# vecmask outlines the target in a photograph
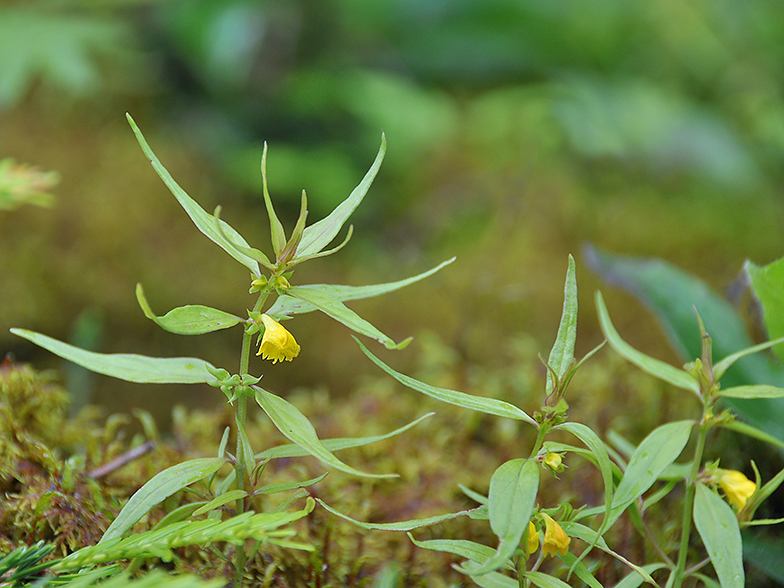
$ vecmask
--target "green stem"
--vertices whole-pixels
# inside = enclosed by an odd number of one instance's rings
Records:
[[[235,472],[235,480],[236,488],[250,492],[250,484],[249,473],[256,464],[247,464],[241,442],[241,438],[244,433],[245,424],[247,419],[247,395],[241,393],[236,400],[235,418],[237,426],[237,442]],[[253,335],[246,331],[243,333],[239,371],[240,376],[248,373],[249,361]],[[246,558],[244,546],[237,546],[235,557],[235,588],[241,588]],[[269,294],[269,290],[262,290],[254,306],[253,311],[258,313],[263,306]],[[236,513],[239,514],[246,511],[246,502],[244,498],[239,498],[236,503]]]
[[[681,539],[678,558],[672,581],[668,583],[672,588],[680,588],[685,577],[685,570],[689,547],[689,542],[691,527],[693,503],[696,490],[696,482],[700,469],[709,427],[705,423],[705,413],[698,429],[697,444],[694,455],[691,471],[687,483],[683,514]]]

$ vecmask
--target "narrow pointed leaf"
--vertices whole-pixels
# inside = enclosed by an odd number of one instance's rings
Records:
[[[386,439],[390,438],[406,431],[436,413],[431,412],[426,414],[412,422],[389,433],[382,435],[354,438],[341,438],[325,439],[321,440],[322,444],[330,451],[335,451],[348,448],[360,447]],[[289,444],[274,447],[256,455],[256,460],[285,458],[292,457],[302,457],[311,454],[297,444]]]
[[[304,488],[314,485],[326,478],[329,472],[325,472],[324,474],[307,480],[293,482],[268,484],[255,490],[254,495],[263,495],[276,493]]]
[[[450,259],[427,271],[406,279],[388,283],[365,286],[355,286],[320,284],[297,286],[299,290],[312,290],[324,293],[343,302],[353,300],[364,299],[379,296],[400,289],[430,276],[451,263],[457,258]],[[301,299],[285,295],[279,297],[267,313],[277,320],[296,314],[301,314],[319,310],[316,306]]]
[[[236,501],[247,496],[247,492],[243,490],[235,489],[218,496],[200,507],[192,513],[192,516],[198,516],[225,505]]]
[[[564,301],[561,319],[556,338],[548,359],[548,364],[561,380],[567,372],[574,359],[574,350],[576,338],[578,302],[574,258],[569,254],[568,261],[568,268],[564,291]],[[553,392],[554,386],[553,378],[548,370],[546,384],[546,392],[548,396]]]
[[[769,341],[743,349],[724,358],[715,364],[713,370],[714,376],[717,381],[723,376],[727,369],[740,359],[747,356],[769,348],[784,342],[784,338],[780,338],[770,341]]]
[[[611,321],[601,293],[597,290],[596,297],[596,304],[602,331],[610,344],[617,353],[646,372],[676,387],[694,392],[699,397],[699,386],[695,379],[685,372],[659,360],[650,357],[638,351],[625,342],[615,329]]]
[[[296,285],[288,290],[288,294],[314,306],[324,313],[358,333],[375,339],[389,349],[399,349],[407,345],[408,340],[404,341],[399,344],[395,343],[392,339],[385,335],[370,323],[362,318],[343,304],[340,300],[325,292]]]
[[[742,434],[758,439],[775,446],[780,449],[784,450],[784,444],[781,440],[758,428],[741,421],[735,420],[735,421],[721,425],[722,428],[727,428]]]
[[[538,428],[536,422],[522,410],[511,404],[497,399],[480,397],[448,389],[435,387],[398,372],[388,366],[369,351],[359,340],[355,338],[361,349],[370,360],[405,386],[441,401],[480,412],[524,421]]]
[[[583,424],[575,422],[567,422],[555,427],[555,430],[566,430],[580,439],[590,450],[595,457],[603,479],[606,511],[604,521],[599,533],[600,536],[609,527],[610,521],[611,506],[613,501],[612,464],[604,444],[595,432],[589,427]]]
[[[720,582],[722,588],[743,588],[745,580],[743,564],[741,536],[737,518],[731,507],[714,492],[704,485],[698,482],[694,499],[693,516],[696,528],[702,539]]]
[[[265,141],[263,149],[261,167],[263,191],[263,195],[267,212],[270,222],[271,240],[275,254],[279,255],[286,245],[286,238],[284,229],[274,210],[268,189],[266,168],[267,150],[267,144]]]
[[[259,266],[256,260],[238,251],[232,244],[232,242],[248,248],[248,243],[234,228],[224,221],[219,221],[226,238],[214,228],[214,217],[201,208],[175,181],[170,174],[162,165],[151,149],[137,126],[130,115],[126,115],[130,125],[142,149],[157,173],[201,232],[239,262],[247,267],[257,276],[261,275]]]
[[[495,555],[496,551],[490,547],[472,541],[464,540],[458,540],[440,539],[419,541],[415,539],[411,533],[408,533],[409,538],[416,546],[421,548],[444,553],[450,553],[468,559],[477,563],[482,564],[490,558]],[[513,571],[514,569],[510,562],[506,562],[501,568]]]
[[[222,458],[201,458],[187,461],[164,470],[156,475],[134,494],[104,534],[99,543],[104,543],[122,536],[128,531],[151,509],[167,498],[180,490],[197,481],[208,477],[215,473],[227,461]]]
[[[497,570],[509,560],[517,549],[530,520],[538,491],[539,475],[537,462],[525,459],[513,459],[503,464],[496,470],[491,479],[488,499],[491,530],[499,537],[499,545],[496,553],[476,569],[471,570],[471,575],[480,575]]]
[[[173,309],[161,317],[156,316],[145,297],[141,284],[137,284],[136,293],[137,299],[146,317],[153,321],[163,329],[173,333],[184,335],[197,335],[228,328],[242,322],[241,318],[217,309],[199,305],[189,305]]]
[[[61,357],[97,373],[136,383],[182,383],[191,384],[202,383],[213,384],[218,380],[210,373],[210,369],[215,370],[214,366],[201,359],[184,357],[174,358],[155,358],[133,354],[104,354],[87,351],[36,332],[14,328],[10,331],[44,348]]]
[[[784,397],[784,388],[767,385],[750,385],[746,386],[738,386],[725,389],[719,391],[719,396],[733,398],[779,398]]]
[[[316,501],[327,510],[333,514],[342,518],[362,528],[370,530],[405,531],[410,531],[425,526],[427,526],[462,516],[467,516],[473,511],[469,510],[463,511],[419,519],[390,523],[370,523],[357,520],[346,515],[328,505],[316,497]]]
[[[638,588],[644,581],[641,575],[635,571],[629,574],[616,584],[614,588]],[[649,564],[641,567],[642,570],[649,574],[667,566],[663,563],[659,563],[657,564]]]
[[[545,573],[533,571],[529,571],[524,573],[525,578],[529,579],[534,585],[540,588],[570,588],[569,585],[564,582]]]
[[[281,433],[291,441],[306,450],[308,454],[316,458],[328,467],[337,469],[357,476],[379,478],[396,477],[396,474],[371,474],[359,471],[336,458],[324,445],[319,439],[314,428],[308,419],[293,405],[284,399],[255,386],[254,387],[256,400]]]
[[[303,235],[296,252],[297,257],[302,257],[320,252],[334,239],[346,221],[363,199],[371,185],[382,163],[386,150],[386,139],[382,133],[382,140],[380,149],[371,167],[360,183],[342,203],[336,207],[330,215],[308,227],[304,230]]]
[[[617,559],[634,570],[640,579],[640,583],[645,582],[656,585],[655,581],[645,569],[631,562],[621,555],[610,548],[600,533],[588,527],[578,523],[570,521],[562,521],[561,526],[568,536],[576,538],[591,545],[594,545],[601,550]]]
[[[602,528],[608,529],[631,503],[650,488],[670,464],[676,460],[683,450],[689,438],[694,422],[687,420],[665,424],[653,430],[639,445],[632,456],[622,479],[616,490],[613,501],[613,508],[607,523],[603,523]]]

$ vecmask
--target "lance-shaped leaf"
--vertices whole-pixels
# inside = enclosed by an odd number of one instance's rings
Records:
[[[336,236],[346,221],[364,198],[380,167],[386,151],[386,142],[385,137],[382,133],[382,139],[379,151],[371,167],[360,183],[343,202],[336,207],[330,215],[305,229],[296,252],[296,257],[300,258],[318,253],[328,245]]]
[[[112,523],[102,537],[99,544],[121,537],[155,506],[178,491],[195,482],[210,476],[217,471],[227,461],[222,458],[201,458],[187,461],[164,470],[156,475],[137,491],[129,500],[118,516]]]
[[[569,254],[568,261],[568,268],[564,291],[564,301],[562,315],[556,338],[548,359],[548,364],[555,372],[560,380],[566,374],[574,359],[574,350],[576,338],[578,302],[574,258]],[[548,370],[546,384],[546,392],[548,396],[553,392],[554,386],[552,375]]]
[[[440,539],[419,541],[415,539],[411,533],[408,533],[410,540],[418,547],[438,552],[454,554],[477,563],[482,564],[490,558],[495,555],[496,551],[489,547],[472,541],[464,540],[458,540]],[[501,567],[507,570],[513,571],[515,566],[508,562]]]
[[[125,114],[145,155],[149,158],[154,169],[201,232],[239,262],[249,268],[254,275],[261,276],[258,261],[240,252],[236,246],[248,247],[248,243],[234,228],[224,221],[219,221],[223,234],[216,229],[214,217],[201,208],[175,181],[170,174],[162,165],[151,149],[137,126],[129,114]]]
[[[153,321],[163,329],[173,333],[184,335],[198,335],[232,327],[241,322],[241,318],[223,311],[200,305],[189,305],[173,309],[161,317],[156,316],[145,297],[141,284],[137,284],[136,291],[137,299],[146,317]]]
[[[496,399],[476,396],[457,391],[432,386],[396,371],[388,366],[369,351],[358,339],[354,338],[366,356],[378,366],[405,386],[441,401],[480,412],[524,421],[538,428],[536,421],[523,411],[512,404]]]
[[[334,468],[357,476],[379,478],[396,477],[396,474],[371,474],[359,471],[336,458],[324,445],[318,437],[313,425],[296,407],[284,399],[258,387],[253,386],[257,402],[282,434],[330,468]]]
[[[733,398],[780,398],[784,397],[784,388],[767,385],[750,385],[746,386],[738,386],[725,389],[719,391],[719,396]]]
[[[696,527],[702,539],[720,582],[722,588],[743,588],[745,577],[743,564],[741,536],[737,518],[731,507],[714,492],[702,484],[698,482],[694,499],[693,516]]]
[[[612,323],[601,293],[596,291],[596,304],[602,331],[610,344],[617,353],[646,372],[678,388],[691,391],[700,397],[699,386],[696,380],[686,372],[638,351],[632,347],[621,338]]]
[[[612,525],[629,505],[650,488],[666,469],[680,455],[688,441],[694,422],[689,420],[684,420],[665,424],[655,429],[640,443],[631,458],[621,481],[616,490],[613,501],[613,508],[608,520],[603,523],[602,528],[607,529]]]
[[[489,512],[491,529],[499,538],[499,545],[495,554],[478,567],[470,570],[470,575],[481,575],[499,569],[513,556],[518,547],[530,520],[538,490],[539,478],[538,466],[535,461],[523,459],[513,459],[503,464],[496,470],[491,479],[489,493]]]
[[[398,290],[428,277],[453,262],[457,258],[453,257],[432,269],[409,278],[394,282],[364,286],[355,286],[320,284],[297,286],[298,289],[312,290],[325,293],[342,302],[375,297]],[[319,309],[314,305],[309,303],[304,300],[285,295],[278,297],[275,303],[266,313],[278,320],[296,314],[308,313]]]
[[[194,384],[201,383],[214,384],[219,381],[211,372],[217,369],[202,359],[184,357],[170,358],[156,358],[133,354],[104,354],[87,351],[36,332],[12,327],[11,332],[44,348],[61,357],[97,373],[136,383],[175,383]]]
[[[463,511],[419,519],[390,523],[370,523],[357,520],[350,517],[331,507],[318,498],[315,500],[331,513],[344,519],[362,528],[369,530],[404,531],[410,531],[414,529],[435,524],[444,521],[463,516],[468,516],[476,509]]]
[[[409,343],[410,339],[404,341],[398,344],[375,327],[345,306],[340,300],[325,292],[295,285],[288,290],[289,295],[304,301],[314,306],[329,316],[358,333],[362,334],[377,340],[389,349],[401,349]]]
[[[335,451],[348,448],[360,447],[390,438],[406,431],[436,413],[431,412],[424,415],[402,427],[383,435],[353,438],[341,438],[325,439],[321,440],[322,444],[330,451]],[[302,457],[311,454],[301,447],[295,444],[289,444],[274,447],[255,455],[257,460],[286,458],[293,457]]]
[[[285,246],[286,240],[284,229],[274,210],[268,189],[266,168],[267,152],[267,144],[265,140],[262,155],[261,168],[263,191],[263,197],[270,222],[271,240],[275,254],[278,256]]]
[[[613,487],[612,482],[612,465],[605,445],[594,431],[589,427],[583,424],[575,422],[566,422],[555,427],[554,430],[564,430],[568,431],[577,437],[588,447],[595,458],[601,473],[605,488],[605,519],[599,534],[600,536],[609,527],[612,501],[613,501],[612,494]]]

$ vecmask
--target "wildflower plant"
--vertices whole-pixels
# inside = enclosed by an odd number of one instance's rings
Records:
[[[219,368],[202,359],[186,357],[160,358],[131,354],[103,354],[87,351],[32,331],[12,328],[12,332],[92,371],[132,382],[205,384],[220,389],[235,409],[236,451],[228,451],[229,428],[224,433],[216,457],[192,459],[157,474],[132,496],[95,547],[78,551],[57,564],[56,571],[67,571],[118,559],[156,556],[170,560],[173,546],[220,541],[236,545],[233,561],[236,587],[242,584],[245,563],[264,541],[291,548],[313,549],[290,539],[293,531],[284,527],[311,512],[315,504],[304,489],[326,476],[300,482],[264,486],[261,481],[266,464],[279,457],[314,456],[328,468],[375,479],[395,475],[361,472],[334,456],[333,450],[364,445],[402,432],[428,415],[384,436],[321,441],[311,423],[292,403],[260,386],[261,377],[248,372],[255,334],[258,354],[273,363],[295,360],[301,345],[282,323],[298,315],[318,310],[360,334],[374,339],[391,349],[401,349],[409,340],[397,343],[344,305],[348,301],[389,293],[429,276],[454,260],[449,260],[431,270],[397,282],[357,287],[327,284],[298,285],[292,278],[298,264],[336,253],[351,239],[352,227],[340,245],[327,249],[365,196],[382,163],[386,149],[384,136],[376,160],[355,190],[325,218],[307,227],[307,197],[303,190],[299,217],[289,237],[275,212],[267,187],[265,144],[261,165],[264,203],[269,216],[273,258],[251,245],[220,216],[220,206],[212,215],[206,212],[179,186],[156,157],[130,115],[128,121],[154,169],[202,233],[250,271],[250,293],[256,297],[246,317],[200,305],[180,306],[161,316],[154,313],[139,283],[135,293],[145,316],[170,333],[194,336],[241,325],[242,333],[237,373]],[[256,402],[282,434],[293,444],[260,451],[252,447],[245,430],[248,400]],[[193,483],[199,500],[169,513],[154,530],[128,537],[131,530],[153,507]],[[281,491],[291,492],[276,513],[253,513],[255,497]],[[304,508],[287,512],[289,504],[306,497]],[[246,553],[245,539],[256,540],[252,553]],[[224,465],[231,465],[228,475],[218,476]],[[233,516],[221,522],[223,511]]]
[[[498,541],[496,549],[465,539],[418,540],[409,532],[412,542],[422,548],[455,554],[466,560],[454,568],[470,576],[477,585],[489,588],[513,588],[534,585],[543,588],[563,587],[572,573],[591,588],[601,586],[584,559],[596,548],[632,569],[619,586],[659,585],[653,574],[669,588],[680,588],[688,578],[695,578],[710,586],[717,582],[702,572],[710,563],[722,588],[744,587],[741,529],[749,526],[781,523],[784,519],[753,520],[756,509],[784,480],[784,469],[763,485],[753,461],[754,482],[741,472],[718,468],[718,462],[704,463],[706,444],[713,429],[729,429],[782,447],[781,443],[763,431],[735,419],[730,410],[718,411],[721,398],[784,398],[784,388],[762,385],[721,388],[720,379],[734,361],[782,342],[782,338],[742,350],[713,364],[711,339],[697,315],[703,344],[701,357],[679,369],[643,354],[624,342],[613,326],[600,292],[595,297],[601,327],[608,343],[617,353],[649,374],[693,395],[700,405],[698,418],[666,423],[651,431],[636,448],[629,444],[619,450],[605,444],[589,426],[568,420],[567,387],[579,366],[599,349],[595,349],[579,362],[574,359],[577,311],[577,291],[574,262],[569,256],[563,312],[556,340],[546,364],[548,374],[543,405],[531,416],[510,403],[435,387],[395,371],[360,344],[367,357],[404,385],[436,399],[489,414],[523,421],[536,430],[536,439],[527,457],[512,459],[500,465],[490,479],[488,496],[460,486],[464,493],[481,505],[474,509],[417,520],[382,524],[359,522],[325,504],[329,510],[366,529],[408,531],[459,516],[488,521]],[[599,470],[604,486],[604,504],[573,506],[569,503],[552,504],[538,492],[542,472],[557,476],[575,456],[583,458]],[[659,544],[645,519],[646,510],[666,497],[678,486],[683,487],[682,519],[676,523],[681,538],[673,550]],[[626,511],[635,528],[662,561],[633,563],[609,546],[605,535]],[[568,432],[581,441],[585,448],[545,438],[556,431]],[[694,562],[694,528],[703,544],[702,554]],[[682,456],[690,439],[694,439],[692,453],[681,463],[674,463]],[[548,558],[560,560],[562,566],[544,566]]]

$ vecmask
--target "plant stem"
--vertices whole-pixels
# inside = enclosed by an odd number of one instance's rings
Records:
[[[696,488],[696,482],[700,469],[708,431],[710,427],[705,424],[705,410],[698,429],[697,444],[695,451],[691,471],[687,483],[682,522],[682,532],[677,563],[673,575],[672,582],[668,583],[671,588],[680,588],[685,577],[685,568],[688,554],[693,505]]]
[[[247,395],[242,392],[236,400],[235,418],[237,426],[237,440],[235,474],[235,484],[237,489],[250,492],[249,483],[249,473],[255,465],[246,463],[241,437],[244,433],[245,424],[247,419]],[[239,370],[240,377],[248,373],[250,352],[251,351],[252,335],[245,330],[243,334]],[[238,545],[236,551],[234,564],[235,568],[235,588],[241,588],[246,560],[244,545]],[[261,291],[253,309],[254,312],[259,312],[263,306],[269,294],[269,289]],[[236,513],[240,514],[246,510],[246,503],[245,498],[239,498],[236,503]]]

